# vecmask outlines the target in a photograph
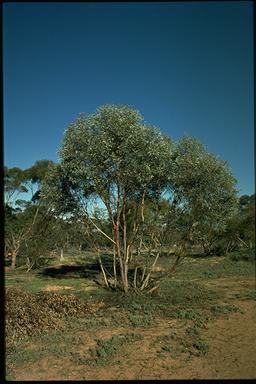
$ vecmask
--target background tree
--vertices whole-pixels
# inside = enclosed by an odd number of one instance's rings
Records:
[[[252,250],[255,249],[255,194],[250,196],[246,195],[241,196],[238,201],[238,208],[231,218],[227,221],[227,225],[220,235],[215,247],[214,252],[218,254],[227,254],[227,253],[235,250],[246,249]]]
[[[11,256],[11,267],[15,269],[18,256],[18,265],[25,264],[29,270],[33,267],[38,265],[38,260],[42,258],[43,248],[45,249],[47,243],[49,249],[49,237],[45,237],[44,231],[49,222],[50,218],[47,208],[42,206],[42,202],[40,199],[40,184],[46,173],[48,167],[52,162],[47,160],[43,160],[35,163],[34,167],[24,170],[17,168],[11,168],[5,167],[5,178],[4,182],[5,192],[5,254]],[[24,199],[16,199],[20,193],[26,194]],[[33,184],[36,188],[32,188]]]
[[[28,192],[28,191],[24,184],[24,171],[21,169],[17,167],[9,168],[6,166],[4,168],[4,192],[5,204],[8,204],[10,207],[14,203],[20,193],[24,193]]]
[[[27,169],[23,171],[23,183],[28,191],[30,192],[30,203],[35,203],[39,200],[40,196],[40,194],[41,184],[50,166],[54,164],[53,161],[44,159],[36,161],[34,165]]]
[[[228,220],[236,210],[237,204],[237,199],[235,186],[236,181],[228,167],[227,163],[208,152],[198,140],[188,137],[183,137],[177,145],[173,153],[173,174],[171,187],[172,189],[173,205],[175,209],[175,226],[180,230],[180,244],[185,250],[186,246],[198,243],[202,244],[206,253],[210,252],[212,247],[218,236],[225,227]]]

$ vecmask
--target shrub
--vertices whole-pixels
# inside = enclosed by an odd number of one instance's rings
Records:
[[[236,261],[244,260],[245,261],[255,262],[255,248],[247,249],[240,249],[242,250],[232,252],[230,255],[231,260]]]

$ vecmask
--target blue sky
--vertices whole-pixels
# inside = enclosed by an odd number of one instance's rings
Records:
[[[239,2],[99,3],[4,3],[3,8],[4,141],[4,162],[9,167],[18,166],[22,168],[30,167],[36,160],[45,159],[57,160],[56,154],[66,128],[81,112],[92,113],[103,104],[128,104],[139,110],[148,124],[159,126],[162,132],[177,140],[185,134],[196,137],[206,145],[207,149],[227,161],[238,182],[239,194],[254,194],[253,119],[253,17],[252,2]]]

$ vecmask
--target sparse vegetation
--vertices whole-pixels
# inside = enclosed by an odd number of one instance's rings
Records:
[[[107,340],[97,339],[96,342],[96,347],[89,350],[92,358],[92,363],[99,365],[105,365],[110,362],[109,360],[119,352],[121,347],[125,344],[144,339],[142,335],[138,334],[131,333],[126,335],[120,334],[122,335],[116,335]]]
[[[170,358],[176,360],[185,354],[192,357],[206,356],[212,345],[201,335],[217,319],[230,317],[233,313],[243,313],[239,305],[234,305],[234,300],[255,300],[255,293],[252,289],[227,296],[224,290],[216,286],[209,288],[206,283],[225,278],[253,278],[254,265],[245,260],[235,261],[224,258],[188,258],[172,279],[162,279],[160,289],[157,295],[149,294],[145,292],[131,291],[129,295],[115,291],[111,292],[92,282],[100,273],[100,268],[94,270],[93,279],[90,273],[90,264],[96,262],[94,258],[89,259],[78,268],[68,268],[68,264],[74,266],[75,258],[71,258],[61,267],[52,265],[38,272],[10,271],[6,273],[7,290],[6,299],[6,310],[7,374],[11,377],[15,376],[15,372],[26,363],[37,364],[43,359],[51,359],[52,363],[65,359],[78,367],[102,367],[112,364],[118,358],[124,365],[127,347],[138,345],[137,341],[144,343],[146,339],[142,332],[152,329],[161,321],[174,322],[168,334],[157,336],[151,335],[151,342],[157,356],[162,359]],[[84,350],[80,348],[87,345],[85,334],[94,334],[104,329],[111,337],[105,338],[98,337],[94,342],[94,346],[89,346]],[[130,331],[127,333],[110,334],[120,325]],[[207,268],[214,271],[215,277],[205,275]],[[159,264],[164,268],[166,260],[162,257]],[[57,291],[46,291],[57,286]],[[85,290],[91,286],[95,289]],[[64,289],[69,287],[73,290]]]
[[[198,354],[204,356],[208,353],[209,347],[209,345],[207,341],[203,340],[200,340],[196,341],[193,345],[193,346],[196,350]]]

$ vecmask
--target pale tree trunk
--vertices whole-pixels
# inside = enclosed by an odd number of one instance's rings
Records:
[[[124,287],[126,292],[126,290],[128,291],[129,284],[128,279],[129,261],[130,251],[130,245],[127,244],[127,232],[126,213],[126,196],[124,196],[123,207],[123,248],[124,268]]]
[[[120,203],[120,190],[118,189],[117,210],[117,214],[116,221],[114,224],[114,232],[116,248],[116,253],[117,255],[120,268],[121,275],[121,279],[124,292],[128,292],[128,284],[126,268],[125,263],[126,259],[126,255],[124,253],[124,249],[126,249],[126,235],[123,237],[125,238],[124,242],[124,246],[123,250],[121,247],[120,236],[120,220],[122,208]]]
[[[142,246],[143,242],[141,237],[139,245],[137,248],[137,257],[140,257],[141,253]]]
[[[109,285],[105,270],[100,256],[100,252],[99,251],[97,252],[99,261],[103,276],[104,280],[106,286],[109,287]]]
[[[18,252],[18,249],[16,249],[12,251],[11,260],[11,268],[14,269],[16,268],[16,260]]]
[[[246,248],[249,248],[248,244],[237,235],[237,239],[241,244],[245,245]]]
[[[117,201],[115,213],[114,215],[111,207],[106,199],[102,198],[108,210],[110,220],[112,221],[113,229],[113,239],[111,238],[105,233],[89,218],[89,220],[94,227],[114,244],[113,251],[113,273],[114,287],[117,287],[117,271],[116,267],[118,263],[120,271],[120,277],[122,290],[127,293],[129,289],[129,282],[128,278],[129,270],[129,263],[131,262],[132,254],[132,246],[138,234],[139,227],[144,221],[145,191],[142,194],[140,206],[136,212],[136,218],[134,219],[132,236],[127,237],[127,212],[125,191],[121,191],[118,187],[117,196]],[[135,268],[133,283],[134,288],[145,289],[148,285],[151,274],[157,262],[160,252],[156,251],[155,258],[150,268],[145,267],[139,283],[137,273],[138,267]],[[106,273],[110,274],[104,267],[99,254],[98,255],[99,261],[106,287],[110,286]],[[139,249],[141,249],[143,244],[143,237],[141,237]],[[151,246],[147,251],[151,254]],[[152,240],[156,242],[157,238]],[[120,219],[122,216],[122,224]],[[122,237],[121,234],[121,227],[122,229]]]
[[[63,249],[61,249],[60,254],[60,260],[61,262],[64,261],[64,254]]]
[[[145,279],[142,283],[141,288],[140,286],[140,290],[142,290],[147,287],[148,283],[149,283],[149,279],[154,268],[156,264],[159,257],[160,253],[158,252],[154,261],[150,269],[150,270]]]
[[[128,287],[125,274],[125,265],[123,257],[120,243],[119,230],[119,223],[118,221],[115,230],[116,249],[116,253],[117,255],[120,268],[121,275],[121,279],[124,292],[128,292]]]
[[[116,263],[117,259],[116,260],[116,256],[118,256],[118,262],[119,260],[119,255],[120,253],[116,250],[120,249],[119,243],[119,239],[117,231],[117,226],[115,222],[114,217],[111,210],[111,207],[107,205],[106,201],[105,203],[108,209],[109,213],[114,229],[114,239],[108,236],[105,232],[100,229],[96,223],[89,217],[88,216],[89,222],[89,223],[93,225],[93,227],[97,229],[97,231],[103,235],[114,244],[113,251],[114,249],[113,258],[114,280],[114,287],[118,286],[117,285]],[[106,274],[106,270],[110,276],[110,274],[104,267],[100,254],[100,251],[93,240],[91,241],[93,241],[92,245],[96,252],[97,253],[99,262],[103,276],[106,287],[110,287],[109,282]]]
[[[114,245],[113,250],[113,264],[114,280],[114,286],[116,289],[117,283],[117,279],[116,264],[116,249]]]
[[[16,237],[12,234],[12,239],[9,243],[10,250],[11,256],[11,268],[14,269],[16,268],[16,265],[17,257],[21,243],[24,234],[22,230]]]

